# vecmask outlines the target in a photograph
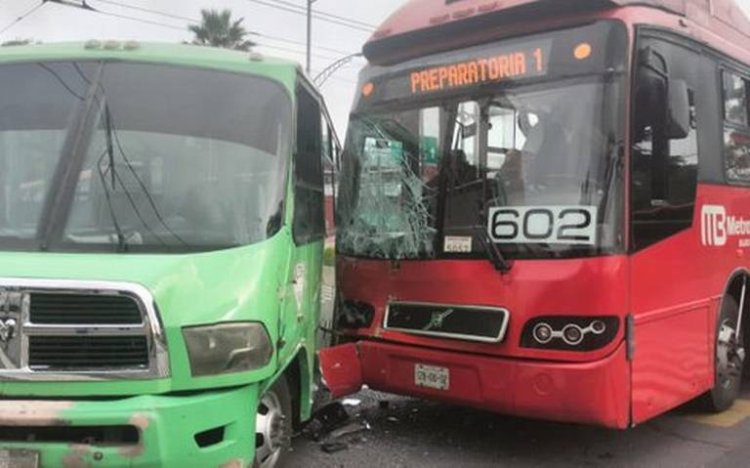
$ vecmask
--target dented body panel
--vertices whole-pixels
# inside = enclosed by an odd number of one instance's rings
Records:
[[[252,385],[233,389],[179,396],[143,395],[113,399],[93,400],[82,399],[53,401],[25,400],[0,400],[0,426],[22,428],[32,435],[39,428],[56,428],[63,432],[81,426],[107,427],[130,426],[140,434],[139,442],[106,445],[55,442],[47,443],[12,442],[0,441],[3,448],[37,450],[41,452],[40,461],[44,467],[126,466],[140,467],[163,466],[167,461],[170,466],[220,466],[234,462],[242,466],[251,465],[254,440],[248,435],[254,433],[255,408],[258,397],[258,385]],[[224,440],[221,445],[201,449],[194,436],[218,428],[224,430]]]
[[[458,262],[454,261],[404,262],[396,270],[385,262],[339,258],[337,278],[342,296],[374,305],[375,315],[370,328],[357,330],[353,335],[360,340],[320,351],[320,362],[326,384],[334,395],[341,396],[358,390],[364,384],[378,390],[433,399],[516,415],[625,428],[629,423],[630,373],[625,351],[625,327],[620,327],[615,338],[606,347],[590,352],[536,350],[520,346],[524,325],[538,316],[578,314],[596,316],[604,310],[625,320],[627,257],[607,257],[602,259],[541,261],[517,261],[509,274],[501,275],[487,261]],[[509,328],[501,343],[478,343],[419,335],[383,328],[388,303],[412,301],[434,304],[472,304],[502,307],[510,311]],[[437,390],[416,386],[414,374],[416,365],[430,365],[450,369],[449,389]],[[562,287],[566,284],[579,287]]]
[[[321,365],[326,366],[334,360],[334,366],[343,369],[339,374],[326,370],[326,382],[335,395],[341,396],[354,387],[358,371],[362,372],[359,387],[364,383],[375,390],[419,397],[525,417],[605,426],[615,428],[626,428],[629,422],[629,373],[625,355],[625,347],[622,343],[611,355],[597,361],[584,363],[555,363],[491,357],[435,350],[401,344],[365,341],[357,343],[357,354],[336,352],[321,351]],[[415,385],[414,380],[415,365],[439,365],[450,370],[450,387],[447,391]]]

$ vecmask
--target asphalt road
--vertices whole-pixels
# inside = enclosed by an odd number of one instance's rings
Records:
[[[330,454],[323,451],[321,441],[314,441],[310,434],[300,434],[295,437],[288,467],[467,467],[502,466],[621,467],[750,467],[750,382],[746,382],[743,398],[729,411],[720,415],[706,415],[688,405],[631,430],[619,431],[579,425],[554,423],[516,418],[431,402],[382,394],[367,390],[353,397],[355,406],[345,406],[351,417],[352,429],[366,424],[371,428],[337,438],[341,450]]]

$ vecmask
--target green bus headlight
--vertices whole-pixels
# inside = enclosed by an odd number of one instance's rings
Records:
[[[189,356],[192,375],[197,376],[217,375],[249,371],[263,367],[269,363],[273,352],[269,336],[264,326],[260,323],[249,322],[247,323],[232,323],[184,328],[183,333]]]

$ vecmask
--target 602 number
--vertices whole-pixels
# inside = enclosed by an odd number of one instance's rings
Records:
[[[495,243],[538,243],[561,244],[580,244],[591,245],[596,243],[596,222],[597,208],[592,206],[579,206],[577,207],[511,207],[495,208],[490,211],[488,230],[491,238]]]

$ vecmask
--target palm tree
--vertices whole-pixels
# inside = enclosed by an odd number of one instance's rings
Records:
[[[233,21],[231,17],[231,11],[225,9],[220,12],[217,10],[201,10],[202,20],[200,25],[192,25],[187,28],[196,35],[192,44],[247,51],[256,44],[251,41],[244,38],[250,33],[242,26],[243,18]]]

